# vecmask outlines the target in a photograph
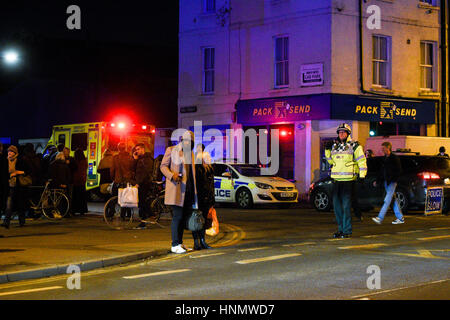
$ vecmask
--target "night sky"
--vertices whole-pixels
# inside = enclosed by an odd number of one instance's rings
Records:
[[[122,111],[138,122],[152,123],[158,127],[174,127],[177,123],[178,30],[178,1],[106,1],[92,0],[88,1],[23,1],[3,2],[0,6],[0,52],[9,47],[17,49],[21,56],[21,64],[14,68],[0,67],[0,137],[23,138],[40,138],[49,137],[53,125],[57,124],[99,121],[107,121]],[[69,30],[65,25],[70,14],[66,14],[67,6],[77,4],[81,9],[81,30]]]

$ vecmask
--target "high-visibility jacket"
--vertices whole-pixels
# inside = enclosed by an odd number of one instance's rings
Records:
[[[367,173],[367,165],[366,160],[362,146],[356,141],[352,141],[350,135],[346,142],[341,143],[337,141],[332,145],[331,149],[324,150],[326,159],[331,166],[331,178],[338,181],[352,181],[357,179],[358,175],[363,179]]]

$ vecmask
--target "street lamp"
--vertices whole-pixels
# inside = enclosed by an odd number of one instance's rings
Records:
[[[17,51],[13,50],[8,50],[4,52],[3,51],[2,57],[6,65],[11,65],[9,66],[17,65],[19,62],[19,55]]]

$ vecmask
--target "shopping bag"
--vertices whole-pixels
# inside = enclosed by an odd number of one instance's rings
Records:
[[[133,187],[128,184],[126,188],[119,188],[118,191],[118,202],[121,207],[133,208],[137,208],[138,206],[138,189],[137,187]]]
[[[206,234],[209,236],[216,236],[219,232],[219,220],[218,222],[216,211],[214,207],[211,207],[208,213],[207,219],[212,221],[211,226],[210,228],[206,229]]]

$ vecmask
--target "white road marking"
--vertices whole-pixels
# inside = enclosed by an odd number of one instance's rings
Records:
[[[312,245],[317,243],[315,242],[302,242],[304,243],[290,244],[282,245],[285,247],[292,247],[306,245]]]
[[[416,233],[424,231],[422,230],[411,230],[413,231],[409,231],[397,232],[397,234],[403,234]]]
[[[226,253],[215,253],[211,254],[199,255],[194,256],[196,255],[191,255],[190,258],[193,259],[202,258],[216,256],[220,255],[224,255]]]
[[[351,299],[359,299],[361,298],[379,294],[397,291],[401,290],[414,288],[427,285],[440,283],[445,282],[450,280],[450,279],[444,279],[446,280],[431,281],[433,282],[419,284],[414,286],[397,288],[370,293],[362,295],[359,295],[351,297]]]
[[[450,229],[450,227],[441,227],[437,228],[431,228],[429,229],[435,231],[440,230],[446,230]]]
[[[371,235],[361,236],[364,238],[371,238],[385,236],[389,236],[392,234],[379,234],[375,235]]]
[[[298,253],[295,253],[291,254],[286,254],[282,255],[272,256],[261,258],[252,259],[236,261],[237,264],[248,264],[260,262],[270,261],[282,259],[292,257],[300,256],[303,254]]]
[[[267,247],[250,248],[246,249],[242,249],[236,250],[239,252],[243,252],[254,251],[266,249],[271,248],[269,247],[265,246]]]
[[[47,287],[32,289],[17,291],[8,292],[0,293],[0,296],[14,295],[19,294],[31,293],[36,292],[46,291],[50,290],[63,289],[63,287],[61,286],[55,286],[51,287]]]
[[[136,275],[132,276],[128,276],[122,277],[125,279],[136,279],[140,278],[156,276],[163,275],[178,273],[186,272],[192,270],[190,269],[180,269],[178,270],[173,270],[157,272],[144,274]]]
[[[433,240],[446,239],[450,238],[450,235],[445,235],[441,236],[428,237],[422,238],[417,238],[417,240],[424,241]]]

